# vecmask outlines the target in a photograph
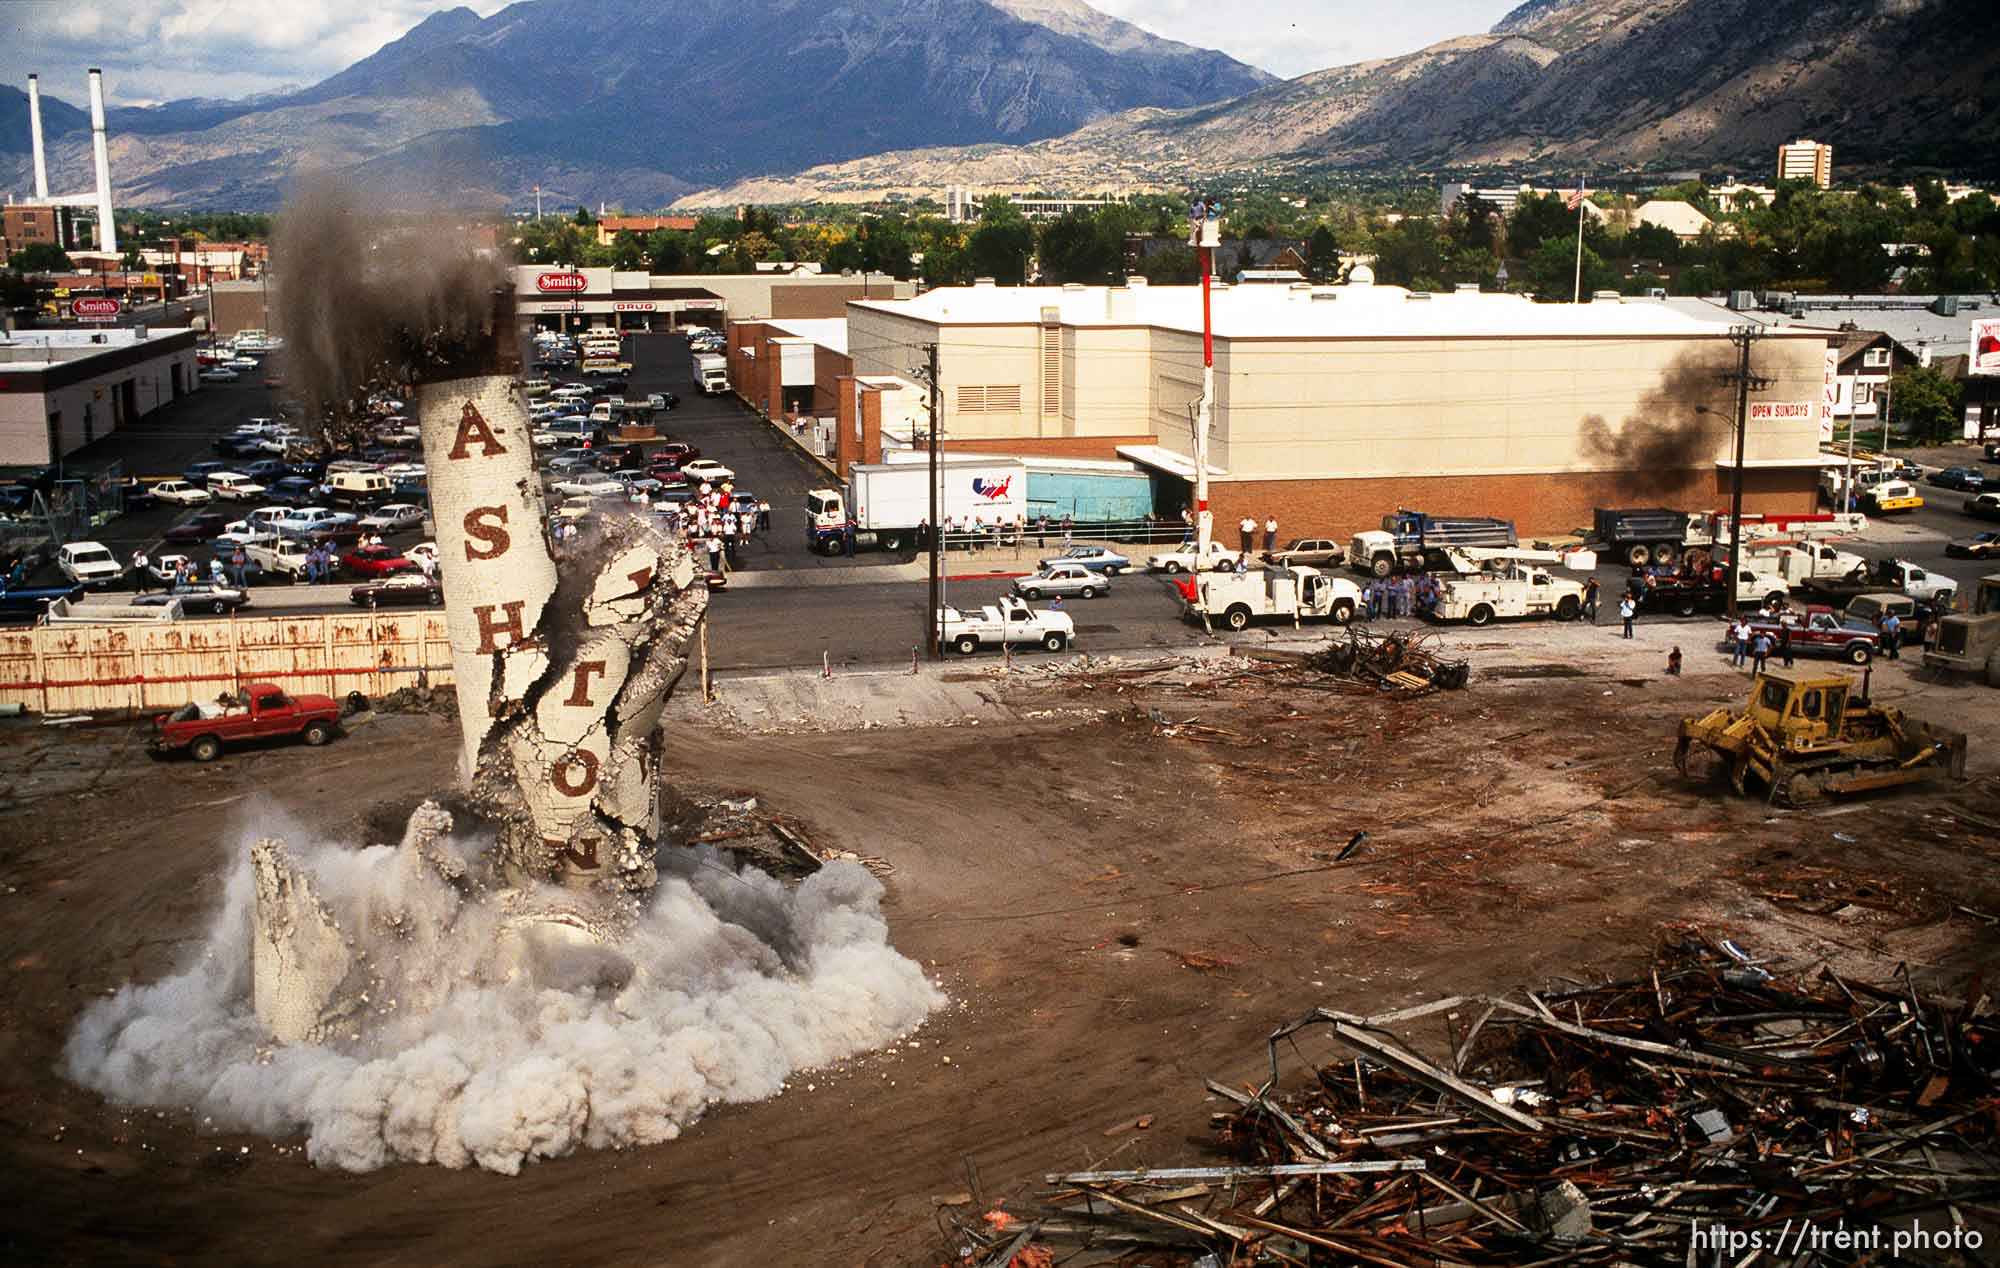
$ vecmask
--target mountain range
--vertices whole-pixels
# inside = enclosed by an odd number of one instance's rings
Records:
[[[187,102],[112,112],[107,120],[118,199],[123,205],[269,206],[294,172],[307,165],[338,167],[382,192],[519,202],[536,183],[563,201],[613,200],[650,206],[717,181],[908,146],[1032,140],[1059,135],[1100,117],[1136,106],[1183,107],[1230,99],[1274,81],[1271,75],[1216,52],[1161,39],[1070,0],[598,0],[529,0],[483,18],[467,7],[438,12],[380,51],[306,90],[239,103]],[[87,174],[88,123],[80,111],[43,96],[54,169]],[[0,182],[25,189],[28,141],[23,94],[11,88],[0,100]]]
[[[884,154],[736,184],[687,199],[683,205],[877,196],[889,190],[933,190],[943,185],[1068,187],[1189,186],[1225,173],[1350,169],[1564,171],[1722,169],[1769,180],[1778,146],[1802,135],[1832,143],[1839,168],[1887,173],[1906,165],[1966,173],[2000,173],[2000,41],[1973,37],[1974,7],[1952,0],[1529,0],[1486,33],[1449,40],[1404,56],[1336,67],[1258,89],[1235,100],[1179,110],[1138,109],[1093,122],[1074,133],[1022,146],[916,150]]]
[[[1195,185],[1227,173],[1373,168],[1410,170],[1731,168],[1766,174],[1778,144],[1804,134],[1833,143],[1842,170],[1918,165],[1970,173],[2000,171],[2000,42],[1965,0],[1528,0],[1487,32],[1283,82],[1222,54],[1160,38],[1071,0],[590,0],[526,0],[485,18],[466,8],[439,12],[370,57],[307,89],[240,101],[198,100],[112,110],[108,121],[118,202],[132,206],[270,207],[301,167],[336,167],[381,195],[520,205],[537,184],[557,202],[700,205],[937,191],[950,184],[1084,188]],[[67,191],[89,170],[87,117],[44,94],[52,177]],[[24,96],[0,89],[0,186],[27,189]]]

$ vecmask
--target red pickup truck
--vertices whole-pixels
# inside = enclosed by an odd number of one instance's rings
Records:
[[[1761,632],[1771,639],[1773,657],[1778,657],[1782,630],[1789,629],[1794,654],[1813,654],[1838,656],[1855,665],[1866,665],[1879,650],[1880,640],[1877,631],[1865,625],[1844,623],[1829,607],[1816,605],[1806,608],[1804,622],[1782,624],[1771,620],[1753,619],[1748,623],[1753,640]]]
[[[274,683],[251,683],[236,697],[212,706],[191,703],[160,719],[150,747],[155,756],[185,751],[197,761],[208,762],[220,757],[226,743],[294,736],[311,746],[324,745],[339,733],[341,710],[337,702],[324,694],[288,696]]]

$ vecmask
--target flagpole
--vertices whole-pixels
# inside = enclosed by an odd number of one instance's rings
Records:
[[[1580,174],[1578,186],[1577,214],[1578,212],[1575,275],[1573,294],[1573,303],[1580,303],[1581,257],[1583,241],[1584,204],[1586,200],[1584,179]]]

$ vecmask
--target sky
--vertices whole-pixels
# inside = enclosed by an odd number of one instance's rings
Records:
[[[113,105],[143,105],[180,97],[235,97],[309,85],[367,56],[437,10],[461,3],[485,15],[505,7],[506,0],[0,0],[0,76],[18,88],[31,71],[40,73],[44,90],[79,107],[86,103],[83,71],[94,64],[105,69],[108,98]],[[1282,76],[1410,51],[1438,40],[1485,30],[1519,0],[1239,0],[1091,0],[1097,8],[1168,38],[1217,49]]]

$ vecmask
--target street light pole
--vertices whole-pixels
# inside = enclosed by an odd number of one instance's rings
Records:
[[[929,529],[927,536],[928,561],[929,603],[926,626],[929,651],[933,660],[942,658],[940,618],[942,602],[940,497],[939,436],[941,421],[940,351],[938,343],[933,342],[926,347],[928,377],[930,422],[928,439]]]

